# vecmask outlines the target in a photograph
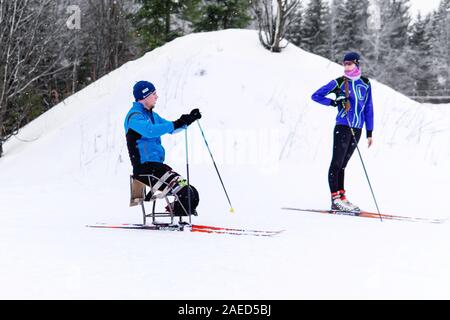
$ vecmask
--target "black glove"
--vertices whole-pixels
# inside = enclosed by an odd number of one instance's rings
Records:
[[[184,126],[188,126],[194,122],[195,121],[201,118],[201,114],[199,110],[200,109],[194,109],[189,113],[191,114],[183,114],[180,118],[173,122],[174,124],[174,130],[175,130]]]
[[[181,117],[173,122],[174,126],[174,130],[178,129],[184,126],[186,126],[192,123],[194,121],[190,119],[193,118],[188,114],[183,114]]]
[[[191,116],[194,118],[194,121],[200,119],[202,116],[198,108],[191,110],[190,115]]]
[[[345,109],[345,105],[348,100],[348,98],[343,94],[339,94],[335,100],[331,100],[330,105],[334,107],[344,107]]]

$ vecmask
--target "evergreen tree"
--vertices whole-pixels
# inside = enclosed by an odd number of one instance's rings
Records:
[[[352,27],[352,24],[348,17],[351,16],[345,1],[339,0],[332,0],[330,8],[330,22],[329,26],[330,38],[330,59],[338,63],[342,61],[342,58],[345,52],[349,50],[348,44],[350,43]]]
[[[411,21],[409,14],[409,0],[377,0],[376,4],[379,11],[380,19],[379,29],[370,31],[368,40],[372,47],[363,53],[369,75],[386,84],[402,92],[410,91],[411,75],[408,71],[407,61],[410,51],[408,45],[408,27]]]
[[[137,32],[139,38],[140,36],[142,45],[146,49],[153,49],[162,45],[184,34],[181,26],[181,22],[186,16],[188,12],[192,12],[192,8],[198,5],[199,0],[138,0],[136,1],[142,5],[134,18],[134,22]]]
[[[313,53],[326,57],[330,57],[329,51],[330,31],[328,22],[330,17],[329,8],[326,1],[322,0],[311,0],[309,3],[304,16],[304,21],[301,36],[302,36],[301,47],[306,50]]]
[[[345,4],[346,9],[343,13],[343,19],[346,23],[348,25],[348,29],[344,31],[348,40],[345,50],[350,51],[354,51],[361,52],[365,46],[369,32],[368,29],[368,23],[369,15],[367,9],[369,6],[369,0],[347,0]]]
[[[411,20],[409,13],[409,0],[399,0],[391,2],[392,14],[389,32],[387,38],[390,49],[386,55],[387,59],[385,60],[387,72],[385,73],[387,77],[384,81],[391,86],[395,86],[396,90],[408,94],[411,90],[411,84],[413,81],[413,75],[409,72],[408,57],[411,51],[408,45],[408,31]]]
[[[204,0],[205,4],[201,7],[198,21],[193,22],[194,31],[209,31],[233,28],[245,28],[248,24],[251,18],[249,14],[250,4],[249,0]]]
[[[414,79],[414,84],[409,95],[414,96],[426,96],[430,94],[431,85],[435,77],[431,71],[433,66],[432,49],[432,17],[429,13],[424,19],[419,13],[415,21],[411,27],[409,40],[410,54],[408,58],[409,73],[413,75]]]
[[[450,26],[450,0],[442,0],[437,11],[434,15],[434,30],[432,42],[433,58],[432,71],[435,76],[434,86],[435,85],[436,94],[450,96]]]
[[[303,9],[302,2],[299,2],[292,15],[292,21],[286,33],[286,39],[290,41],[293,44],[300,47],[302,42],[302,34],[303,16],[304,14]]]

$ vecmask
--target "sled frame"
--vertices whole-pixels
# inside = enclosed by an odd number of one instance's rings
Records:
[[[179,200],[177,194],[173,194],[171,189],[164,192],[160,190],[155,190],[155,186],[161,179],[151,174],[143,174],[138,177],[143,177],[147,179],[148,185],[135,178],[133,175],[130,175],[130,207],[136,206],[140,206],[142,211],[143,224],[147,225],[147,218],[151,218],[152,224],[155,225],[162,224],[166,225],[168,223],[162,223],[156,220],[157,217],[170,218],[170,224],[173,225],[175,220],[174,209],[171,205],[170,197],[174,198],[172,204]],[[165,201],[170,212],[156,212],[156,203],[158,200]],[[145,202],[150,202],[151,208],[151,212],[147,213],[145,206]],[[187,211],[181,203],[179,202],[185,212],[189,218],[189,224],[191,224],[191,216],[187,214]],[[183,220],[183,216],[178,216],[179,219],[178,224],[186,224]],[[151,182],[151,177],[157,181],[154,186]],[[168,185],[168,182],[163,182],[162,185]],[[161,186],[160,182],[159,186]]]

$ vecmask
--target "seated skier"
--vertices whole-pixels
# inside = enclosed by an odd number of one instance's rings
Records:
[[[194,109],[188,114],[184,114],[178,119],[173,122],[166,120],[157,114],[154,110],[158,96],[154,85],[147,81],[138,81],[133,88],[133,93],[135,100],[125,119],[124,125],[126,134],[127,145],[130,158],[133,169],[133,177],[142,182],[149,185],[148,177],[140,175],[152,175],[156,178],[150,178],[151,185],[155,186],[159,181],[158,190],[163,190],[170,185],[172,195],[176,194],[180,200],[171,204],[174,214],[178,216],[188,215],[189,201],[190,196],[190,206],[191,210],[190,214],[197,215],[196,208],[199,202],[199,195],[195,187],[189,185],[189,191],[186,181],[168,165],[164,164],[165,156],[165,151],[161,143],[161,136],[168,133],[172,134],[180,129],[185,129],[195,121],[201,118],[200,109]]]

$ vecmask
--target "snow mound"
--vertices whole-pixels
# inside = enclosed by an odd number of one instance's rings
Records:
[[[4,145],[5,155],[0,161],[0,246],[4,263],[0,265],[0,298],[77,298],[200,299],[403,298],[449,298],[449,225],[368,221],[364,219],[287,212],[279,209],[284,206],[324,208],[329,206],[327,172],[330,159],[335,110],[315,103],[309,97],[317,88],[342,74],[341,66],[290,45],[281,53],[271,53],[260,46],[256,31],[227,30],[218,32],[192,34],[175,40],[112,72],[53,108],[25,127]],[[287,230],[279,236],[269,239],[198,234],[86,229],[85,224],[97,222],[141,222],[139,208],[128,208],[130,166],[122,122],[131,105],[133,83],[143,79],[154,82],[159,96],[156,111],[166,119],[174,120],[196,106],[203,112],[201,123],[230,196],[235,212],[231,213],[198,127],[194,124],[188,129],[191,183],[200,191],[199,215],[193,222],[206,224]],[[414,216],[447,217],[444,192],[450,187],[450,107],[417,103],[372,79],[375,116],[374,145],[368,150],[363,138],[359,146],[382,212]],[[356,153],[348,165],[346,187],[352,201],[369,211],[375,209],[359,158]],[[184,134],[163,136],[167,163],[185,176]],[[186,276],[179,279],[180,267]]]

